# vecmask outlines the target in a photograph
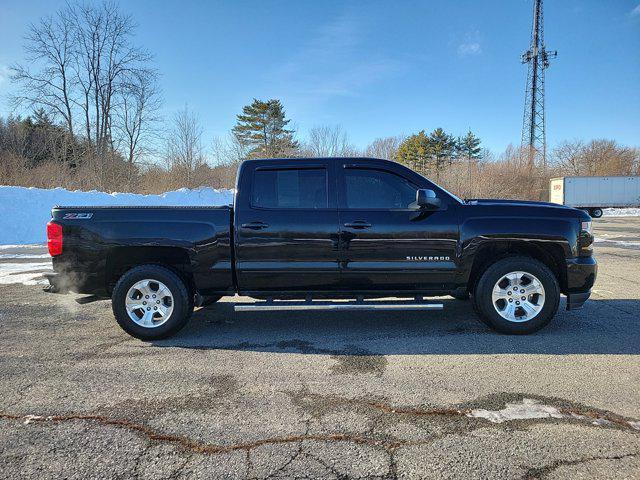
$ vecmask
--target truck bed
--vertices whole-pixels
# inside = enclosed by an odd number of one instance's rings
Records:
[[[52,220],[63,226],[64,234],[63,253],[53,259],[55,272],[64,272],[66,266],[83,265],[83,272],[73,275],[71,290],[94,291],[98,293],[109,293],[119,275],[131,266],[143,261],[158,261],[169,258],[191,275],[199,291],[209,294],[219,294],[233,291],[231,234],[232,228],[232,208],[228,206],[207,207],[139,206],[118,206],[98,207],[76,206],[57,206],[52,211]]]

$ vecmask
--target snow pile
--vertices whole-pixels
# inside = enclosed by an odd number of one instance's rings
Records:
[[[640,216],[640,208],[607,208],[603,210],[603,215],[606,216],[616,217],[621,216]]]
[[[79,206],[214,206],[231,204],[233,200],[233,191],[202,188],[194,190],[182,189],[165,193],[161,195],[148,195],[117,193],[71,191],[62,188],[50,189],[29,188],[9,186],[0,186],[0,244],[29,244],[46,242],[46,224],[50,219],[51,208],[56,205]]]

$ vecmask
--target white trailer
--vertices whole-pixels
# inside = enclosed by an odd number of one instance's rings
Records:
[[[640,176],[610,176],[606,177],[584,176],[564,177],[550,179],[550,202],[561,204],[585,210],[594,218],[602,217],[602,208],[619,207],[640,207]]]

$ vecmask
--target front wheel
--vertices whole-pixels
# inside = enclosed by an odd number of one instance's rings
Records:
[[[544,264],[532,258],[526,257],[510,257],[498,261],[484,272],[477,285],[474,297],[478,313],[482,321],[499,332],[510,334],[527,334],[532,333],[546,326],[556,314],[559,305],[560,293],[559,285],[552,271]]]
[[[153,265],[142,265],[128,270],[118,281],[113,291],[112,298],[112,307],[114,315],[118,323],[127,333],[141,340],[154,340],[169,337],[181,329],[187,322],[193,310],[193,305],[186,285],[174,272],[164,267]]]

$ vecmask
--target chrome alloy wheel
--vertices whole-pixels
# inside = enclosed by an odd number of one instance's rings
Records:
[[[134,284],[128,291],[125,300],[126,311],[133,322],[145,328],[154,328],[163,324],[168,321],[173,311],[174,305],[173,295],[167,286],[161,282],[153,279],[144,279]]]
[[[505,319],[511,322],[523,322],[528,321],[537,316],[544,306],[545,296],[544,287],[538,278],[528,272],[520,271],[515,271],[507,274],[500,278],[494,286],[492,294],[492,302],[495,309],[498,314]]]

